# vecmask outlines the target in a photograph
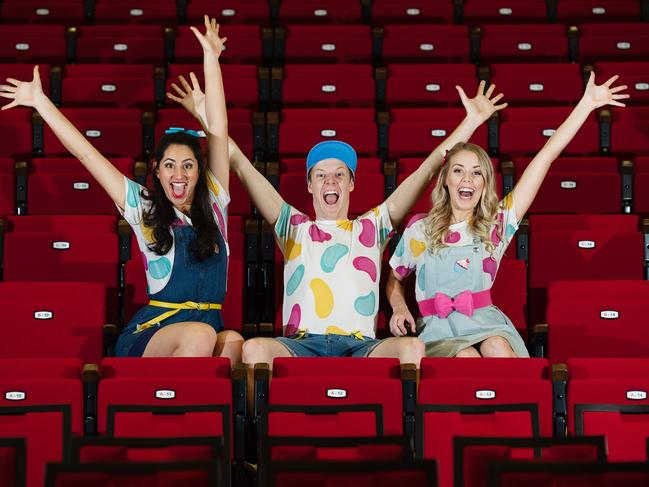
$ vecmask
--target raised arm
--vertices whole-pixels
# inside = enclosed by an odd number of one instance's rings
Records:
[[[180,85],[173,83],[171,85],[174,92],[167,92],[167,97],[172,100],[178,103],[197,119],[206,133],[209,133],[205,105],[205,95],[201,89],[200,84],[194,72],[190,72],[191,85],[181,74],[178,78]]]
[[[408,308],[405,298],[405,288],[404,284],[393,269],[389,275],[386,285],[386,293],[393,312],[389,324],[390,330],[394,336],[403,336],[408,334],[408,328],[414,334],[416,330],[415,325],[415,321]]]
[[[481,81],[474,98],[468,98],[461,86],[456,87],[467,115],[451,134],[438,146],[432,151],[415,172],[405,179],[386,200],[390,216],[394,227],[398,226],[416,201],[438,171],[445,153],[457,143],[468,141],[476,129],[490,117],[493,113],[506,107],[508,103],[496,104],[504,95],[499,94],[491,98],[496,86],[492,84],[485,93],[485,82]]]
[[[226,105],[219,59],[224,44],[227,38],[219,38],[219,26],[214,19],[210,19],[204,15],[205,35],[201,34],[194,26],[190,28],[199,41],[203,49],[203,64],[205,79],[205,115],[207,124],[208,146],[208,163],[210,169],[227,192],[229,188],[228,134],[228,129]]]
[[[246,189],[254,204],[259,210],[263,217],[269,224],[274,225],[279,216],[284,200],[278,192],[262,174],[258,172],[234,141],[230,138],[230,164],[231,168],[237,175]]]
[[[273,225],[276,221],[284,201],[276,190],[263,175],[258,172],[233,139],[229,138],[228,146],[230,167],[237,175],[242,182],[254,203],[266,221]],[[201,90],[199,82],[194,74],[190,73],[191,87],[184,77],[179,77],[180,86],[172,84],[175,93],[167,93],[168,98],[178,102],[196,118],[203,126],[204,130],[208,132],[208,127],[205,122],[205,96]]]
[[[104,189],[110,197],[120,208],[124,209],[125,199],[124,177],[72,124],[60,111],[43,92],[38,67],[36,65],[33,70],[33,80],[29,82],[20,81],[12,78],[7,78],[7,84],[0,85],[0,96],[14,100],[1,108],[5,110],[17,106],[34,107],[69,152],[79,160]]]
[[[595,77],[592,71],[583,96],[567,118],[559,127],[533,159],[526,169],[513,190],[513,197],[518,220],[524,216],[534,199],[549,169],[551,164],[571,141],[593,110],[605,105],[626,106],[617,100],[629,98],[628,94],[619,93],[628,87],[625,85],[611,87],[618,77],[614,76],[601,85],[595,85],[594,81]]]

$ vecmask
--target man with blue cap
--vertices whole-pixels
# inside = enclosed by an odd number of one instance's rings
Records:
[[[265,219],[274,226],[276,238],[285,259],[283,314],[284,336],[276,338],[254,338],[244,343],[243,362],[251,365],[261,362],[272,364],[274,356],[348,356],[397,357],[404,363],[419,363],[424,353],[423,343],[417,337],[394,337],[381,340],[375,339],[376,318],[378,310],[382,254],[395,228],[399,225],[440,168],[445,151],[460,141],[468,141],[475,129],[506,104],[496,105],[502,95],[493,96],[493,85],[486,91],[482,81],[474,98],[469,99],[459,86],[458,91],[467,113],[465,118],[451,135],[430,154],[416,171],[400,184],[382,204],[353,220],[348,219],[349,200],[356,183],[357,156],[353,148],[343,141],[329,140],[318,143],[308,153],[306,164],[308,192],[312,194],[315,220],[286,203],[276,190],[235,150],[231,157],[231,166],[238,175]]]
[[[468,98],[461,87],[456,87],[466,111],[466,116],[454,131],[427,157],[416,171],[403,181],[383,203],[353,220],[348,219],[350,195],[354,191],[357,154],[348,143],[337,140],[322,141],[311,148],[306,159],[307,187],[312,196],[315,220],[286,203],[267,179],[256,170],[234,142],[230,140],[230,167],[235,171],[266,221],[274,226],[275,235],[285,259],[283,313],[284,336],[275,338],[253,338],[244,343],[243,362],[251,366],[261,362],[271,364],[275,357],[312,356],[397,357],[403,363],[419,363],[424,353],[424,343],[415,337],[394,337],[381,340],[375,339],[376,318],[378,310],[382,254],[394,231],[441,167],[445,152],[459,142],[467,142],[474,131],[496,111],[504,108],[507,104],[495,104],[502,98],[502,94],[492,97],[494,84],[487,91],[482,81],[474,98]]]

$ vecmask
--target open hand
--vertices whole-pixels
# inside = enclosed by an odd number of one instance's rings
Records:
[[[623,99],[628,99],[631,95],[619,92],[627,89],[627,85],[621,85],[611,88],[611,85],[620,77],[616,74],[601,85],[595,85],[595,74],[591,71],[589,79],[583,96],[581,101],[588,103],[591,110],[598,108],[605,105],[611,105],[625,107],[624,103],[617,101]]]
[[[0,96],[14,100],[8,104],[2,107],[2,111],[17,106],[35,107],[38,101],[45,96],[43,92],[39,72],[39,65],[33,67],[33,79],[31,82],[21,81],[11,78],[6,78],[7,84],[0,85]]]
[[[167,92],[167,97],[183,106],[187,111],[197,118],[204,120],[206,115],[205,102],[205,95],[201,89],[200,84],[194,72],[190,72],[191,86],[188,82],[181,74],[178,78],[180,85],[172,82],[171,86],[175,93]]]
[[[469,98],[460,86],[455,86],[458,92],[468,117],[475,117],[480,123],[484,122],[490,118],[492,114],[508,106],[508,103],[497,104],[504,96],[501,92],[492,98],[495,89],[495,85],[491,84],[485,93],[485,87],[486,83],[483,79],[479,85],[476,94],[474,98]]]
[[[414,335],[416,331],[414,318],[406,306],[400,306],[394,309],[389,324],[390,330],[394,336],[404,336],[408,334],[408,327]]]
[[[219,38],[219,24],[217,23],[215,18],[210,19],[206,14],[204,17],[205,34],[201,34],[199,30],[192,26],[190,28],[199,41],[205,53],[209,53],[213,55],[218,59],[224,49],[224,45],[227,40],[227,37]]]

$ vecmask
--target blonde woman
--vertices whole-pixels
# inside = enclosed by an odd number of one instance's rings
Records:
[[[601,85],[595,85],[592,72],[582,99],[532,161],[512,191],[502,201],[498,201],[492,164],[486,152],[476,144],[458,143],[448,151],[431,197],[433,208],[428,214],[417,215],[411,219],[390,261],[392,270],[386,289],[393,313],[390,323],[391,332],[396,336],[402,336],[419,328],[419,338],[425,342],[427,356],[464,357],[529,357],[525,344],[509,319],[491,301],[490,293],[501,259],[521,220],[530,206],[551,164],[572,139],[593,110],[604,105],[625,106],[619,100],[630,97],[622,92],[626,85],[612,87],[618,76],[613,77]],[[417,327],[404,299],[404,280],[414,271],[416,275],[415,292],[421,317]]]

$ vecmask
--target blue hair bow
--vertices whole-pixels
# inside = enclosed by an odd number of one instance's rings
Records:
[[[205,137],[205,133],[202,131],[198,131],[190,129],[186,129],[179,127],[170,127],[169,129],[165,130],[165,134],[171,134],[175,133],[182,132],[195,137]]]

